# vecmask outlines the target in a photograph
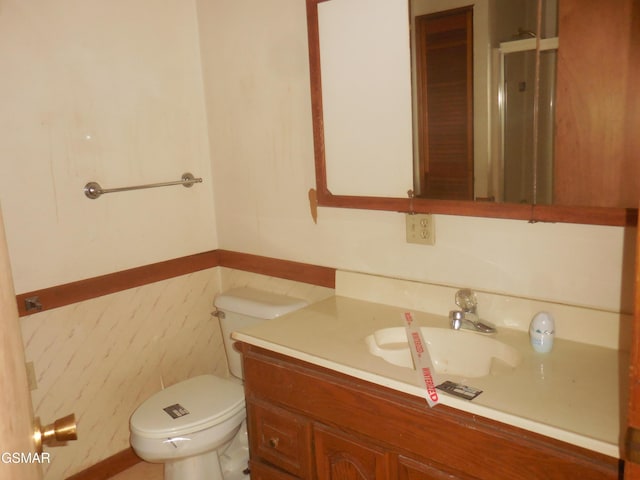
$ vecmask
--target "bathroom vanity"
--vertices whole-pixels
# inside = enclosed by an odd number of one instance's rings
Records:
[[[484,391],[472,401],[441,394],[441,404],[429,409],[416,371],[393,364],[371,354],[364,341],[369,332],[402,324],[399,316],[403,309],[341,297],[333,297],[271,322],[234,333],[234,338],[242,343],[252,472],[252,479],[515,479],[619,479],[618,441],[620,400],[616,389],[619,365],[618,352],[560,340],[549,357],[542,357],[525,349],[519,366],[499,368],[487,376],[463,379],[452,375],[445,379],[467,383]],[[447,328],[445,317],[417,312],[414,316],[420,325]],[[522,348],[518,342],[527,340],[524,332],[504,332],[503,340]],[[581,365],[584,375],[567,367],[571,364]],[[592,395],[600,386],[607,395]],[[548,370],[541,374],[540,365]]]

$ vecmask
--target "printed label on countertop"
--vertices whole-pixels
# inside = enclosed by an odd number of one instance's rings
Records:
[[[462,384],[457,383],[450,381],[446,381],[436,387],[437,388],[450,394],[467,400],[472,400],[482,393],[482,390]]]
[[[439,396],[433,378],[432,371],[433,367],[426,343],[419,328],[414,326],[411,312],[406,312],[402,315],[406,325],[406,333],[412,358],[416,369],[421,373],[421,377],[425,386],[426,391],[425,397],[429,406],[432,407],[439,403]]]

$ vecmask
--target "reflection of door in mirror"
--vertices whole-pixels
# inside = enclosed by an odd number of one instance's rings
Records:
[[[473,151],[473,7],[456,9],[415,17],[415,36],[417,107],[417,139],[418,195],[427,198],[470,200],[474,198]]]

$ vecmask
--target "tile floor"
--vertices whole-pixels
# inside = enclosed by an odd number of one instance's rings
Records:
[[[114,476],[109,480],[163,480],[163,464],[154,464],[143,462],[139,462],[139,463],[130,468]]]

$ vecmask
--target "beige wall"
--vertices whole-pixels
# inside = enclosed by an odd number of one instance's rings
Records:
[[[212,177],[209,159],[195,4],[181,0],[169,0],[161,3],[145,0],[25,2],[18,0],[3,0],[0,17],[0,63],[4,67],[0,80],[0,190],[16,292],[21,293],[216,248],[215,217],[212,200]],[[205,181],[189,190],[179,186],[106,195],[94,201],[84,197],[83,186],[89,181],[97,181],[105,188],[178,180],[188,170]]]

